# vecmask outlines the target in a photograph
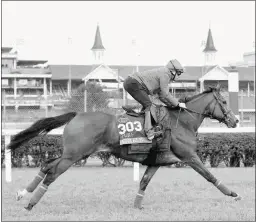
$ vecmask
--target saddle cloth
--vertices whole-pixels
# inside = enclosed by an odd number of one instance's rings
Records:
[[[153,141],[148,140],[144,131],[144,112],[137,113],[128,107],[123,107],[126,113],[117,117],[117,122],[120,138],[120,145],[130,144],[136,150],[141,149],[141,152],[143,146],[147,145],[147,149],[150,147],[155,147],[161,150],[169,150],[171,129],[170,128],[170,118],[167,111],[166,107],[162,106],[151,106],[151,113],[155,122],[158,122],[158,126],[163,130],[164,136],[161,140],[157,139],[153,139]]]
[[[119,132],[120,138],[120,145],[129,144],[138,144],[143,143],[145,144],[152,143],[152,141],[148,140],[144,131],[144,115],[138,116],[131,116],[126,113],[117,117],[117,124]]]

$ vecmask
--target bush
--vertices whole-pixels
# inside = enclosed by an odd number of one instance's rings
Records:
[[[238,167],[240,164],[240,160],[242,161],[245,167],[252,167],[255,163],[255,133],[224,133],[218,134],[214,133],[212,134],[199,134],[198,143],[198,150],[197,152],[201,160],[205,163],[206,159],[209,158],[211,167],[217,167],[222,161],[229,167]]]
[[[212,134],[199,134],[197,139],[198,141],[198,146],[197,153],[202,162],[205,164],[208,158],[211,166],[212,167],[217,167],[223,161],[227,167],[240,167],[240,161],[242,161],[245,167],[252,167],[255,163],[255,137],[254,133],[226,133],[218,134],[214,133]],[[54,135],[48,135],[44,136],[40,136],[36,137],[18,149],[12,152],[12,161],[13,167],[29,166],[30,167],[39,167],[42,163],[51,158],[59,157],[62,153],[62,136]],[[123,166],[125,161],[122,159],[114,157],[113,155],[107,152],[100,152],[93,155],[93,157],[98,158],[102,161],[102,166]],[[85,159],[75,164],[77,166],[82,166],[86,164]],[[180,163],[175,166],[178,167],[186,167],[185,163]],[[4,159],[4,149],[2,148],[2,164]],[[2,147],[4,140],[2,135],[2,137]]]
[[[34,167],[40,167],[42,163],[50,159],[58,157],[62,154],[63,147],[62,140],[62,136],[56,135],[47,135],[43,136],[38,136],[34,138],[27,143],[23,145],[17,150],[12,151],[12,163],[13,167],[21,167],[25,165],[25,166]]]

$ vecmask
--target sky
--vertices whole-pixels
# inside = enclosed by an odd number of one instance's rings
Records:
[[[255,1],[249,1],[129,1],[44,1],[16,1],[3,1],[2,6],[2,46],[17,48],[19,59],[48,60],[48,64],[91,64],[93,60],[91,49],[93,45],[97,24],[99,24],[103,44],[106,49],[105,53],[104,62],[110,65],[164,65],[171,59],[177,59],[184,65],[202,65],[204,61],[203,47],[202,43],[206,41],[209,27],[211,28],[215,46],[218,51],[216,55],[216,62],[220,65],[227,65],[231,62],[242,61],[244,52],[254,51],[253,43],[255,39]],[[68,38],[72,38],[72,43],[68,45]],[[136,45],[132,44],[132,39],[136,39]]]

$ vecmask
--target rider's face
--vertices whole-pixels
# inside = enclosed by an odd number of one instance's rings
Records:
[[[179,75],[176,75],[175,80],[177,80],[181,77]]]

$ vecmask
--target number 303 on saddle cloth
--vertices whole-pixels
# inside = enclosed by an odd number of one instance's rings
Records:
[[[125,114],[124,114],[117,117],[117,124],[119,132],[120,138],[120,145],[129,144],[148,143],[152,143],[152,141],[148,140],[144,131],[144,117],[136,117]]]

